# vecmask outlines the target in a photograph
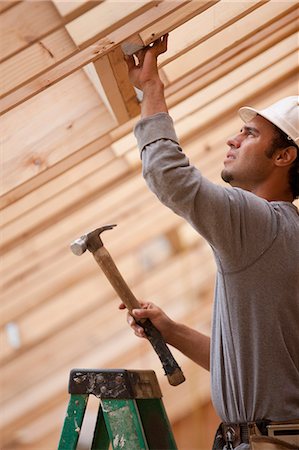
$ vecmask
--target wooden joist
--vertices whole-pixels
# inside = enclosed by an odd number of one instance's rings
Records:
[[[236,69],[240,66],[278,43],[299,30],[299,22],[298,24],[299,12],[297,8],[275,21],[257,31],[257,32],[246,37],[246,39],[240,41],[235,45],[221,51],[218,55],[213,53],[195,69],[184,77],[178,79],[172,83],[167,84],[165,91],[169,106],[173,106],[189,96]],[[211,45],[211,52],[213,50]]]
[[[155,7],[134,18],[118,28],[105,35],[105,37],[94,42],[87,47],[72,53],[67,57],[64,57],[60,62],[45,70],[38,72],[22,86],[17,86],[4,96],[0,102],[0,113],[3,114],[46,89],[74,72],[87,64],[96,60],[111,51],[127,39],[137,34],[141,27],[145,27],[155,23],[156,33],[152,40],[164,32],[164,17],[170,18],[169,27],[174,28],[179,25],[184,21],[184,17],[189,18],[203,10],[203,6],[201,2],[196,2],[197,7],[192,7],[190,13],[190,7],[189,2],[169,2],[165,1],[155,5]],[[143,45],[141,37],[139,43]],[[207,2],[206,7],[211,5]],[[179,10],[179,14],[175,13]]]
[[[284,16],[295,10],[298,10],[298,2],[270,2],[264,4],[250,13],[241,18],[237,21],[206,40],[200,39],[199,44],[189,51],[178,57],[174,60],[169,62],[163,69],[170,83],[179,78],[183,77],[196,68],[204,64],[223,52],[237,46],[242,42],[246,43],[247,39],[266,28]],[[296,22],[296,16],[292,19]],[[163,63],[163,55],[160,62]],[[164,58],[168,58],[165,54]]]
[[[124,123],[140,114],[140,106],[134,89],[128,78],[127,67],[123,52],[120,47],[117,47],[102,58],[100,58],[94,62],[94,66],[95,70],[94,75],[96,78],[90,77],[96,88],[98,81],[103,92],[102,94],[106,100],[107,104],[118,124]]]

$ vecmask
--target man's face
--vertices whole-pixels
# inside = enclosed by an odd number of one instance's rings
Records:
[[[274,166],[273,161],[267,154],[271,148],[274,135],[273,125],[265,119],[260,116],[256,116],[252,121],[245,123],[239,133],[235,136],[227,141],[227,144],[230,148],[224,161],[224,168],[221,173],[222,179],[235,187],[239,187],[254,192],[258,186],[265,181],[270,174]]]

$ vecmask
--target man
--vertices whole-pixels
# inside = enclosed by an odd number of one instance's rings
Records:
[[[133,311],[134,319],[149,318],[161,332],[167,342],[174,346],[203,367],[211,371],[212,401],[223,422],[216,435],[213,449],[286,448],[298,448],[298,445],[281,447],[264,443],[265,438],[252,436],[266,433],[270,421],[283,421],[294,423],[299,417],[299,223],[298,209],[291,203],[299,194],[299,163],[298,148],[299,138],[298,97],[289,97],[260,112],[248,107],[242,108],[239,113],[245,123],[240,132],[227,142],[229,149],[225,158],[222,178],[233,187],[220,187],[204,178],[198,170],[190,164],[180,147],[165,102],[163,86],[157,71],[157,56],[167,50],[167,35],[137,54],[139,63],[132,57],[126,57],[131,82],[143,92],[142,117],[135,127],[135,133],[142,156],[143,174],[150,188],[164,204],[183,217],[207,240],[213,250],[217,266],[217,277],[211,339],[195,330],[174,322],[159,308],[151,303],[142,303],[143,309]],[[145,337],[142,329],[130,315],[128,321],[138,336]]]

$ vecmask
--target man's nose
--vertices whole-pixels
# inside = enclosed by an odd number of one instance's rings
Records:
[[[239,148],[241,144],[241,140],[237,137],[239,136],[233,136],[235,137],[230,137],[227,141],[227,145],[231,147],[238,148]]]

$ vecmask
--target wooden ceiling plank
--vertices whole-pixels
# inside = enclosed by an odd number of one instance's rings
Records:
[[[168,16],[151,25],[151,26],[146,29],[141,31],[139,34],[144,44],[144,45],[148,45],[156,39],[180,26],[194,17],[204,12],[208,9],[217,4],[219,0],[214,1],[192,1],[185,6],[184,8],[169,14]]]
[[[2,164],[3,169],[2,188],[5,193],[52,166],[93,140],[100,135],[104,135],[107,131],[115,126],[115,122],[102,103],[93,94],[93,89],[83,72],[78,72],[55,86],[49,92],[51,99],[46,110],[45,105],[46,97],[42,95],[34,98],[17,110],[3,117],[1,123],[4,150]],[[60,94],[62,88],[64,96]],[[76,87],[80,84],[80,90]]]
[[[98,197],[99,193],[102,189],[110,186],[121,177],[129,173],[129,168],[124,159],[115,159],[103,167],[95,171],[69,187],[60,194],[52,197],[47,203],[43,203],[38,207],[35,208],[34,214],[44,219],[39,223],[35,223],[35,234],[41,231],[43,227],[41,222],[44,222],[44,227],[49,227],[54,221],[54,223],[63,216],[70,214],[73,209],[77,210],[96,196]],[[2,227],[3,236],[0,247],[3,252],[7,251],[12,246],[19,245],[16,241],[18,235],[19,237],[18,242],[21,243],[25,236],[29,237],[31,233],[29,231],[33,225],[30,219],[30,212],[26,219],[26,214],[20,217],[21,224],[21,228],[19,220],[9,223]],[[48,213],[49,209],[55,213],[52,220]]]
[[[63,26],[63,21],[56,9],[51,1],[21,1],[12,8],[8,9],[0,15],[1,45],[1,60],[3,60],[38,40],[49,31],[53,31],[59,27]]]
[[[257,32],[258,30],[266,27],[276,20],[297,8],[298,4],[291,2],[269,2],[245,16],[234,24],[226,28],[191,50],[185,54],[172,61],[163,68],[164,71],[171,84],[179,77],[183,77],[191,71],[197,66],[202,65],[221,52],[223,52],[231,46],[235,46]],[[235,39],[238,35],[238,40]]]
[[[65,24],[71,21],[85,13],[96,6],[98,6],[103,0],[96,1],[96,0],[89,1],[89,0],[62,1],[62,0],[52,0],[59,13],[63,17]]]
[[[244,83],[251,78],[257,76],[261,72],[265,71],[273,66],[289,54],[297,51],[299,46],[298,32],[296,32],[271,47],[255,57],[247,61],[223,77],[215,81],[186,99],[181,101],[178,105],[174,106],[171,110],[172,115],[175,121],[186,115],[186,111],[192,112],[206,104],[210,103],[214,98],[223,96],[227,92]]]
[[[15,86],[20,86],[34,75],[48,67],[50,67],[61,60],[77,49],[77,48],[65,29],[60,29],[34,44],[1,63],[1,75],[0,96],[2,96],[14,89]]]
[[[201,11],[199,8],[195,17],[193,14],[187,24],[185,19],[182,20],[182,24],[174,29],[169,40],[169,50],[159,58],[159,64],[161,67],[179,56],[179,55],[188,51],[203,40],[206,40],[219,31],[235,22],[242,17],[265,3],[257,0],[252,2],[238,2],[236,3],[230,2],[229,6],[222,2],[216,2],[206,3]],[[156,33],[154,25],[139,33],[145,44],[149,44],[152,40],[152,36]],[[169,18],[164,18],[164,29],[161,27],[164,32],[170,31],[167,24]],[[195,7],[200,2],[191,2],[190,9]]]
[[[17,88],[22,86],[26,80],[34,78],[37,74],[45,72],[45,67],[39,67],[40,61],[39,54],[37,50],[42,45],[51,57],[51,55],[61,54],[61,43],[58,43],[57,46],[52,46],[50,51],[48,42],[53,42],[54,36],[50,35],[45,34],[38,39],[34,39],[33,42],[38,42],[33,49],[29,48],[25,48],[24,51],[17,55],[9,61],[7,63],[10,69],[18,73],[20,62],[27,61],[28,68],[24,74],[20,74],[19,79],[15,77],[10,82],[5,92],[12,92]],[[103,5],[101,4],[96,8],[88,13],[88,17],[90,15],[95,19],[95,10],[101,10],[108,7],[108,11],[110,11],[110,21],[113,16],[111,14],[114,10],[125,17],[126,11],[124,8],[113,8],[113,4],[107,4],[110,2],[105,2]],[[69,57],[78,51],[78,47],[75,44],[78,40],[75,33],[72,35],[73,39],[71,38],[69,33],[67,31],[66,33],[73,44],[72,51],[68,52],[64,51],[64,56]],[[153,2],[146,1],[141,4],[134,2],[127,4],[132,5],[136,12],[153,6]],[[105,37],[108,32],[107,25],[102,16],[99,23],[103,28],[102,37]],[[60,61],[65,59],[61,57],[57,62],[57,58],[52,57],[52,63],[48,65],[55,66]],[[119,26],[119,23],[114,16],[114,28],[117,30]],[[54,27],[53,34],[56,35],[57,27]],[[90,23],[87,22],[86,26],[90,30]],[[86,16],[80,17],[80,20]]]
[[[11,7],[22,3],[24,4],[13,11],[8,11],[6,16],[0,17],[0,24],[2,20],[5,25],[2,29],[5,34],[7,39],[5,52],[0,55],[1,62],[23,50],[28,49],[31,45],[47,38],[52,33],[54,33],[60,29],[64,29],[65,25],[83,14],[98,5],[101,1],[77,1],[73,2],[51,1],[47,1],[34,2],[32,1],[19,1],[11,2]],[[22,20],[25,15],[27,19],[36,23],[30,23],[29,29],[23,24]],[[42,5],[39,10],[37,6],[31,5],[39,3],[43,5],[44,10],[48,15],[41,11]],[[21,24],[18,28],[25,36],[20,36],[15,27],[17,23]],[[65,14],[62,9],[66,8],[70,11]],[[43,17],[40,23],[40,13]],[[43,22],[45,20],[45,27]]]
[[[187,8],[186,2],[167,2],[157,3],[157,6],[133,19],[124,25],[113,31],[105,37],[95,42],[88,47],[78,51],[78,52],[67,57],[60,61],[60,63],[37,74],[33,77],[24,85],[9,93],[0,100],[0,108],[1,114],[3,114],[46,89],[74,72],[85,65],[96,60],[105,55],[131,36],[139,32],[142,27],[155,22],[157,33],[159,33],[159,21],[163,20],[164,16],[168,15],[174,11],[181,11],[172,17],[172,22],[168,27],[175,28],[176,24],[175,19],[181,25],[185,11],[186,16],[190,18],[190,12]]]
[[[74,152],[52,166],[47,168],[47,170],[40,173],[26,182],[20,184],[0,197],[0,209],[6,208],[19,200],[21,200],[28,195],[32,194],[34,196],[34,192],[39,188],[41,188],[49,182],[53,181],[58,177],[63,177],[66,172],[73,169],[76,166],[98,152],[103,151],[107,146],[111,144],[111,139],[108,133],[97,138]],[[24,203],[28,202],[25,198]],[[22,207],[21,212],[22,214]]]
[[[227,27],[231,25],[256,9],[262,6],[266,2],[262,1],[247,2],[230,2],[229,6],[224,2],[220,2],[215,5],[201,14],[195,17],[176,29],[171,34],[171,38],[169,41],[168,49],[166,53],[161,55],[159,59],[159,67],[169,64],[172,60],[189,51],[194,47],[199,45]]]
[[[165,90],[168,105],[173,106],[206,86],[236,69],[241,65],[273,46],[297,31],[299,28],[298,19],[299,13],[297,9],[283,18],[258,32],[245,41],[243,41],[238,45],[231,48],[223,53],[223,52],[201,65],[184,77],[167,86]]]
[[[7,225],[15,220],[19,217],[49,200],[62,191],[68,188],[93,172],[94,172],[95,168],[99,169],[105,165],[111,162],[115,155],[113,151],[110,147],[106,147],[99,152],[80,162],[80,170],[76,165],[70,168],[49,181],[34,189],[26,195],[4,207],[1,216],[1,226]]]
[[[146,0],[136,2],[122,2],[121,6],[113,0],[106,0],[86,13],[78,17],[70,23],[66,25],[66,29],[76,44],[80,47],[85,46],[104,35],[106,36],[112,30],[120,27],[145,12],[149,15],[151,8],[155,6],[158,2]]]

